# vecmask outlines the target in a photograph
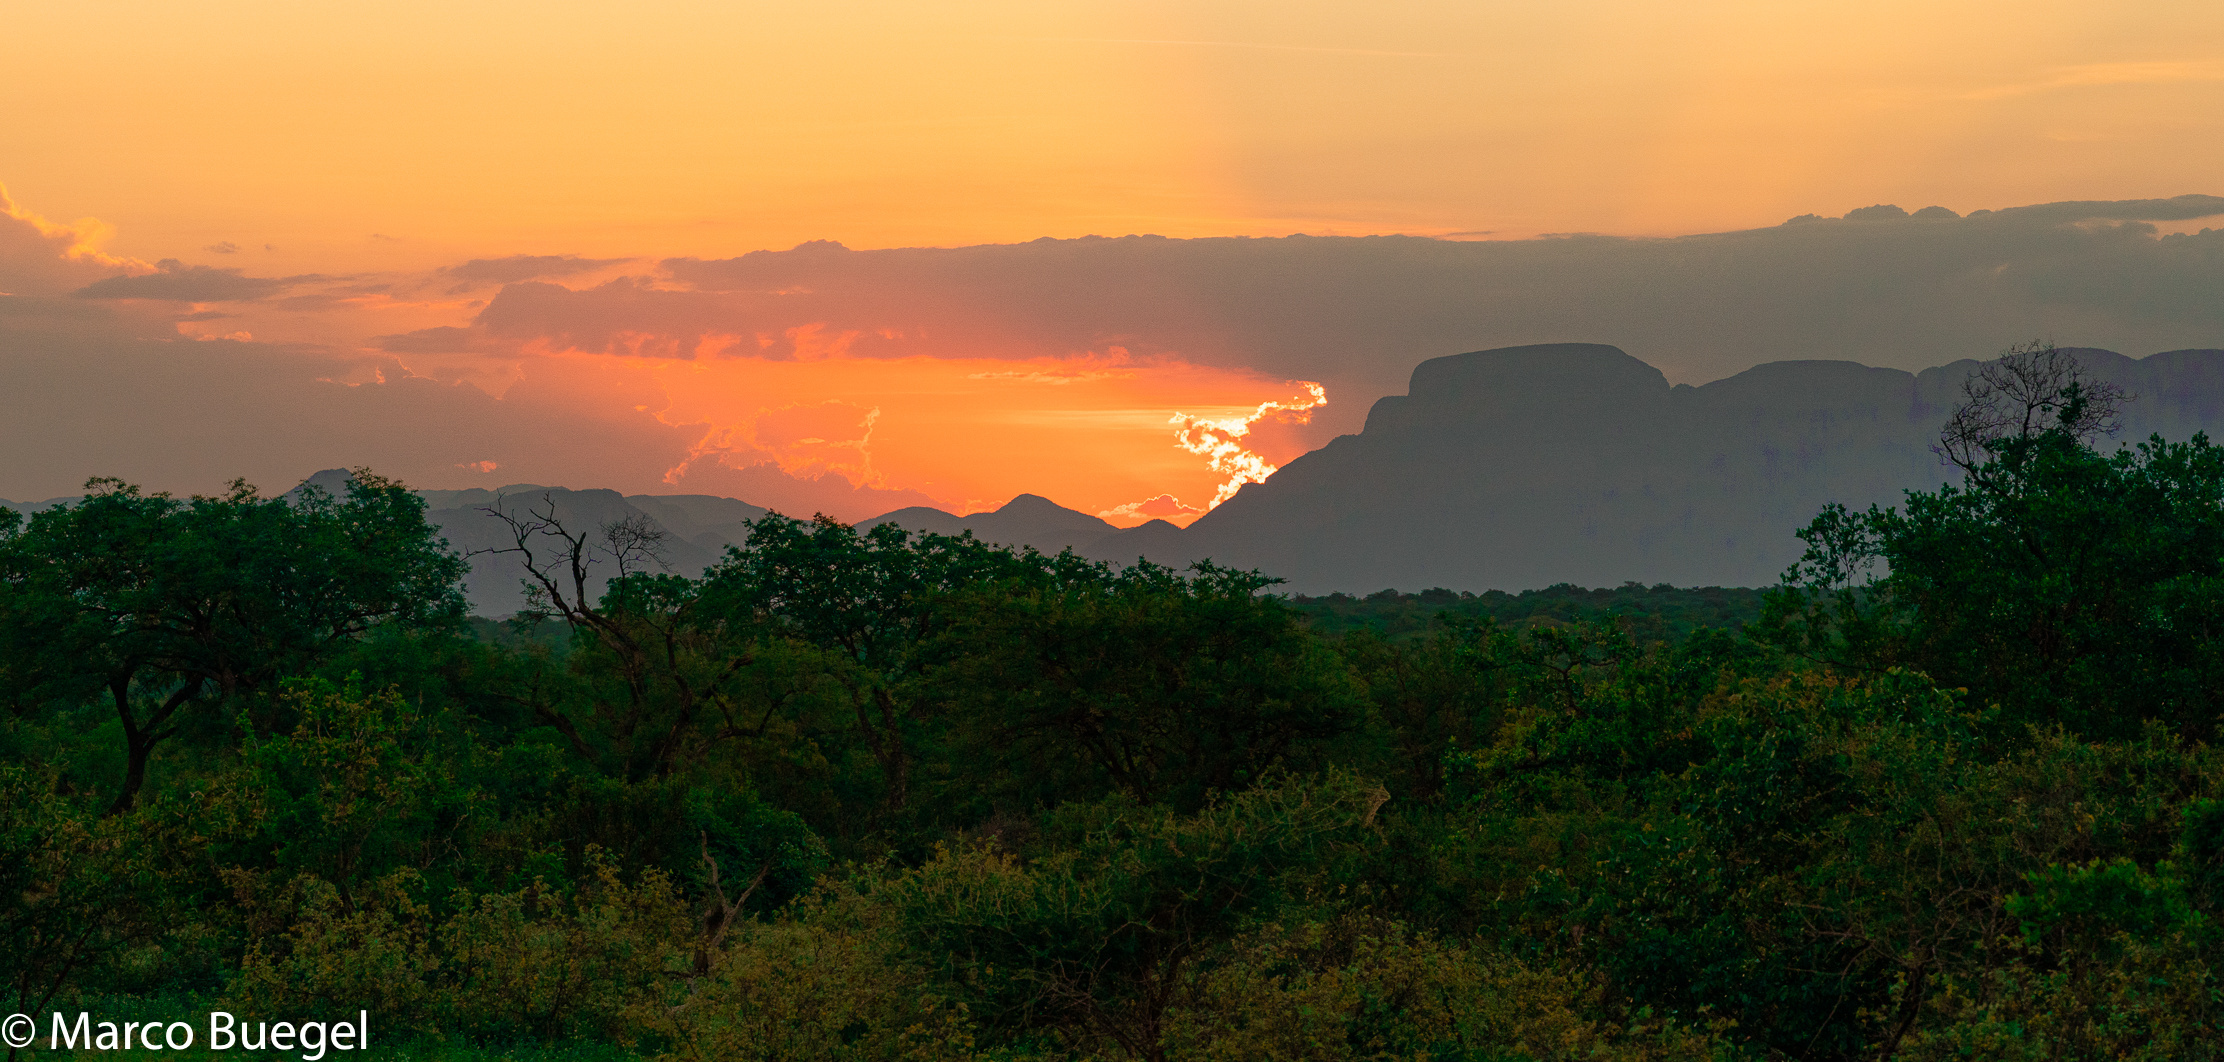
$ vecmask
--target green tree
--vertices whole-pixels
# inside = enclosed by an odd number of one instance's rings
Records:
[[[1946,686],[1968,688],[1979,704],[2001,705],[2004,724],[2059,721],[2084,734],[2132,735],[2142,719],[2162,719],[2198,734],[2213,734],[2224,688],[2224,452],[2201,435],[2180,444],[2158,438],[2103,454],[2093,447],[2112,421],[2113,396],[2048,349],[2013,351],[1973,383],[1940,448],[1965,469],[1964,483],[1908,494],[1904,506],[1856,512],[1830,505],[1800,535],[1809,548],[1772,597],[1758,633],[1773,643],[1844,667],[1875,671],[1897,666],[1921,670]]]
[[[148,825],[124,816],[97,819],[53,793],[51,781],[14,764],[0,764],[0,952],[7,956],[0,982],[13,1012],[38,1013],[66,986],[121,947],[156,936],[165,902],[152,862],[152,846],[133,841]]]
[[[747,545],[730,550],[725,561],[705,575],[704,593],[728,615],[756,616],[774,633],[823,653],[824,675],[843,689],[854,724],[854,734],[878,766],[886,809],[901,812],[912,802],[913,776],[927,719],[903,688],[924,666],[918,649],[951,624],[950,593],[980,582],[1087,566],[1072,557],[1045,558],[1031,550],[1018,555],[963,536],[913,535],[892,524],[879,524],[863,533],[826,516],[807,522],[772,514],[753,522]]]
[[[1081,565],[1040,578],[985,582],[957,595],[946,610],[951,622],[922,652],[930,666],[916,686],[960,727],[956,756],[994,768],[975,791],[999,793],[1020,806],[1005,809],[1023,814],[1037,803],[1092,798],[1109,791],[1193,811],[1212,792],[1232,792],[1356,729],[1363,713],[1363,696],[1336,654],[1308,633],[1283,600],[1260,593],[1276,580],[1201,563],[1187,574],[1145,563],[1117,572]]]
[[[1106,1042],[1132,1058],[1162,1060],[1167,1013],[1191,983],[1192,964],[1284,900],[1290,873],[1320,864],[1332,850],[1361,840],[1388,794],[1348,776],[1331,776],[1315,781],[1286,779],[1216,800],[1191,817],[1120,801],[1070,806],[1052,819],[1050,849],[1026,863],[989,845],[952,848],[886,886],[914,954],[936,963],[985,1025],[1010,1035],[1048,1026],[1079,1047]]]
[[[112,480],[93,479],[83,501],[35,513],[28,525],[0,529],[0,647],[8,675],[47,702],[105,695],[121,722],[126,764],[109,813],[129,809],[146,783],[148,762],[158,745],[178,732],[181,713],[274,690],[280,678],[303,673],[322,658],[383,624],[434,625],[459,623],[464,610],[457,584],[465,568],[425,523],[423,502],[400,485],[358,469],[343,500],[313,488],[288,498],[265,498],[241,481],[223,495],[179,500]]]
[[[1459,749],[1471,749],[1489,743],[1512,697],[1514,684],[1513,637],[1490,624],[1458,623],[1441,627],[1423,639],[1399,642],[1363,630],[1345,636],[1336,648],[1366,689],[1377,721],[1385,731],[1392,759],[1387,782],[1403,801],[1434,803],[1444,789],[1446,756]]]

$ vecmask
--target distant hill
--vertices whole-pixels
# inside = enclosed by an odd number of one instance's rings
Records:
[[[910,507],[885,514],[855,525],[862,531],[881,524],[894,524],[909,531],[954,535],[970,531],[977,539],[996,544],[1015,547],[1032,546],[1041,552],[1053,554],[1071,547],[1078,552],[1120,531],[1117,527],[1097,517],[1062,507],[1039,495],[1021,494],[997,510],[962,517],[929,507]]]
[[[1772,583],[1803,548],[1794,535],[1827,502],[1895,504],[1909,488],[1934,488],[1951,477],[1929,449],[1976,361],[1964,361],[1914,374],[1835,361],[1773,362],[1704,386],[1670,385],[1658,370],[1610,345],[1556,344],[1507,348],[1432,359],[1415,368],[1407,394],[1377,401],[1363,430],[1291,461],[1266,482],[1249,486],[1185,530],[1145,526],[1097,542],[1087,552],[1106,561],[1142,556],[1176,566],[1201,558],[1284,576],[1296,593],[1364,592],[1385,587],[1517,591],[1557,585],[1614,586],[1630,581],[1688,586],[1754,586]],[[2091,371],[2132,391],[2122,440],[2224,431],[2224,350],[2178,350],[2136,360],[2109,351],[2079,350]]]

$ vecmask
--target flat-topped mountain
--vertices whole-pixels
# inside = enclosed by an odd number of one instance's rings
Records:
[[[1565,582],[1591,586],[1643,583],[1748,586],[1772,583],[1804,547],[1793,535],[1827,502],[1895,504],[1908,488],[1934,488],[1956,475],[1929,450],[1976,361],[1963,361],[1916,374],[1837,361],[1773,362],[1703,386],[1671,385],[1658,370],[1612,346],[1552,343],[1434,358],[1415,368],[1408,394],[1378,400],[1362,430],[1298,458],[1183,529],[1137,528],[1089,546],[1089,555],[1118,562],[1140,555],[1176,566],[1200,558],[1281,575],[1296,593],[1363,592],[1387,587],[1521,590]],[[2135,398],[2125,406],[2126,442],[2158,432],[2173,440],[2224,428],[2224,350],[2184,350],[2135,360],[2106,350],[2075,351],[2095,376],[2123,385]]]

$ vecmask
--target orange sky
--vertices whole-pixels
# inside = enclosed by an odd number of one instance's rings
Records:
[[[2205,0],[1815,3],[1621,0],[1459,3],[1183,0],[1179,3],[651,3],[209,0],[90,0],[14,6],[0,49],[0,181],[50,217],[98,216],[119,226],[118,249],[152,260],[230,241],[247,257],[293,271],[429,265],[495,252],[718,256],[824,238],[858,247],[960,244],[1131,232],[1204,235],[1316,232],[1677,233],[1768,225],[1793,214],[1915,199],[1955,207],[2179,194],[2224,169],[2224,7]]]
[[[547,358],[535,370],[640,381],[652,396],[646,405],[663,421],[701,432],[696,450],[664,473],[672,491],[718,492],[719,465],[744,466],[771,459],[792,476],[835,474],[861,485],[917,490],[959,513],[993,509],[1024,489],[1129,526],[1151,516],[1193,520],[1243,469],[1212,467],[1208,460],[1175,444],[1175,415],[1243,423],[1258,415],[1257,406],[1230,403],[1275,386],[1256,375],[1171,362],[1145,363],[1116,350],[1105,355],[1058,359],[931,358],[865,359],[836,355],[794,360],[729,357],[683,360],[572,353]],[[1265,468],[1250,468],[1254,481],[1302,450],[1267,443]],[[1161,494],[1184,501],[1187,510],[1146,504]],[[503,482],[498,470],[489,470],[483,482]]]
[[[22,211],[112,226],[105,250],[144,263],[170,258],[263,276],[319,275],[323,295],[181,326],[183,333],[363,351],[372,337],[470,323],[492,289],[347,290],[350,277],[422,276],[467,259],[527,253],[630,260],[554,281],[573,288],[635,274],[665,256],[721,258],[823,238],[856,247],[943,246],[1143,231],[1175,236],[1400,233],[1506,238],[1575,230],[1644,235],[1745,228],[1881,202],[1972,208],[2203,192],[2224,168],[2224,5],[2207,2],[1505,2],[894,3],[283,2],[264,0],[90,0],[16,6],[0,39],[0,179]],[[659,394],[650,412],[757,456],[973,507],[1028,489],[1094,512],[1171,493],[1194,507],[1227,479],[1176,443],[1175,414],[1220,418],[1305,394],[1304,382],[1167,351],[1131,358],[1104,348],[990,350],[973,357],[636,360],[550,348],[501,357],[398,353],[410,371],[500,391],[525,374],[616,372]],[[848,441],[775,422],[819,408],[872,422]],[[1270,464],[1304,448],[1268,426],[1250,440]]]

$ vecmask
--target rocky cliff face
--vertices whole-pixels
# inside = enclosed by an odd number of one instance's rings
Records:
[[[1429,588],[1522,590],[1564,582],[1590,586],[1663,582],[1681,585],[1760,585],[1773,582],[1803,548],[1794,535],[1827,502],[1894,504],[1907,489],[1932,489],[1955,474],[1929,450],[1976,362],[1965,361],[1915,374],[1834,361],[1774,362],[1701,387],[1671,386],[1656,369],[1611,346],[1555,343],[1434,358],[1415,369],[1408,394],[1379,400],[1362,431],[1292,461],[1267,482],[1249,487],[1178,535],[1126,533],[1090,547],[1098,557],[1180,563],[1201,558],[1281,575],[1300,593]],[[2224,429],[2224,350],[2175,351],[2137,360],[2107,351],[2077,351],[2093,373],[2133,392],[2121,441]]]

